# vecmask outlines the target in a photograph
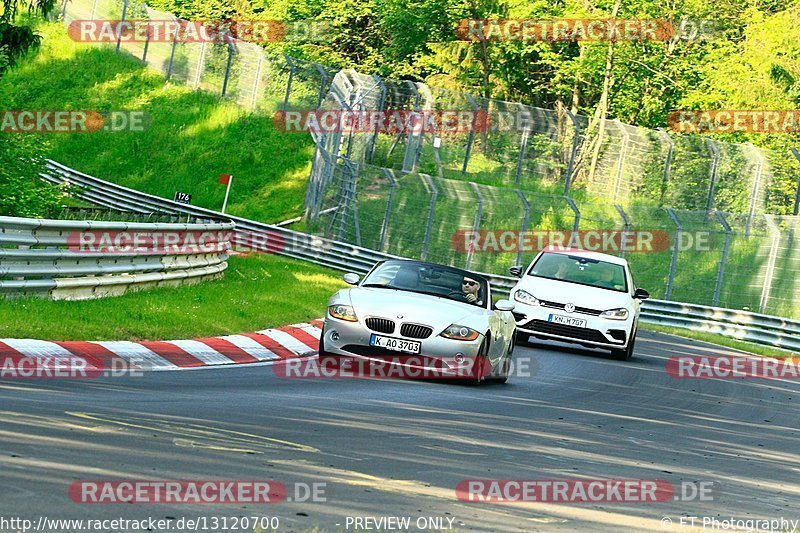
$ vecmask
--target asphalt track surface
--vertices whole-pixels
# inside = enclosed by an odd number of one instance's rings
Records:
[[[654,333],[640,332],[635,360],[620,363],[599,352],[566,345],[544,344],[517,347],[515,358],[531,362],[532,376],[512,378],[508,384],[476,388],[458,384],[372,379],[284,379],[267,366],[150,373],[143,376],[86,380],[0,380],[0,517],[85,519],[274,516],[280,519],[280,531],[353,531],[347,517],[409,516],[413,526],[420,517],[450,518],[458,530],[524,531],[576,530],[679,530],[680,515],[726,519],[800,519],[800,381],[676,379],[664,372],[668,356],[737,354],[729,349]],[[83,505],[72,502],[67,491],[72,481],[88,479],[279,480],[292,491],[300,484],[325,483],[325,502],[284,502],[272,505]],[[464,479],[562,479],[578,477],[717,483],[713,501],[669,501],[657,503],[470,503],[457,500],[454,487]],[[674,521],[664,528],[663,517]]]

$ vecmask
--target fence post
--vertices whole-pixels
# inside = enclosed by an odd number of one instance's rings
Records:
[[[720,158],[720,153],[715,143],[711,138],[705,137],[706,142],[711,150],[712,156],[712,161],[710,182],[707,197],[705,211],[707,216],[713,206],[713,198],[717,175],[718,166]]]
[[[520,117],[526,117],[518,149],[518,158],[515,173],[515,184],[519,186],[523,166],[527,151],[527,147],[531,131],[532,115],[523,104],[518,104],[520,111]]]
[[[225,97],[227,92],[232,62],[232,60],[234,53],[234,46],[232,42],[228,39],[228,53],[225,72],[221,93],[221,97]]]
[[[580,126],[575,116],[569,109],[565,109],[567,115],[572,122],[574,129],[574,133],[571,150],[565,173],[565,185],[564,194],[568,196],[570,187],[571,187],[572,175],[574,171],[574,163],[580,141]]]
[[[773,220],[772,215],[764,214],[764,217],[771,236],[771,242],[769,256],[767,264],[767,270],[765,274],[764,282],[760,299],[759,308],[759,313],[765,313],[768,303],[771,291],[776,263],[777,259],[778,247],[781,235],[778,227]]]
[[[676,236],[675,241],[673,244],[673,252],[670,264],[668,277],[665,290],[665,300],[670,300],[672,293],[679,251],[682,240],[682,226],[680,221],[673,209],[667,207],[666,210],[676,227]]]
[[[122,30],[122,26],[126,19],[127,10],[128,4],[128,0],[123,0],[123,5],[121,19],[117,27],[117,35],[116,52],[118,53],[120,49],[121,44]]]
[[[413,172],[417,164],[418,152],[421,142],[421,133],[409,130],[407,137],[406,146],[402,168],[404,172]],[[413,82],[406,80],[409,87],[413,92],[414,96],[414,100],[412,116],[419,111],[421,96],[416,85]]]
[[[663,207],[665,195],[667,191],[670,178],[671,165],[674,147],[674,142],[667,132],[662,128],[658,128],[659,135],[667,142],[667,152],[665,160],[662,185],[660,194],[659,205]]]
[[[523,205],[524,213],[521,230],[521,235],[524,235],[527,230],[528,224],[529,224],[530,210],[531,205],[527,199],[524,195],[519,189],[515,189],[515,190]],[[517,251],[516,265],[520,265],[522,257],[522,247],[520,244]],[[519,239],[520,241],[523,239]]]
[[[66,21],[66,13],[67,1],[69,0],[63,0],[61,12],[61,21],[64,22]]]
[[[204,39],[201,43],[200,54],[199,53],[197,68],[195,74],[195,78],[193,84],[193,89],[198,89],[200,84],[202,74],[204,66],[205,55],[206,47],[206,42]]]
[[[253,89],[250,105],[251,112],[256,109],[257,102],[257,98],[259,93],[260,79],[260,75],[262,66],[264,59],[263,52],[258,48],[258,61],[256,69],[255,74]]]
[[[142,62],[146,64],[147,60],[147,55],[149,47],[150,39],[150,27],[148,23],[148,27],[145,33],[145,40],[142,59]],[[149,15],[148,17],[148,22],[149,22]]]
[[[378,128],[375,131],[370,137],[368,146],[366,147],[365,160],[370,163],[373,161],[375,151],[377,146]],[[386,94],[387,90],[386,86],[380,77],[376,75],[372,75],[373,78],[380,89],[380,95],[377,108],[382,111],[385,105]]]
[[[620,149],[615,176],[614,190],[613,195],[613,201],[616,202],[618,197],[622,174],[623,167],[624,167],[629,140],[629,134],[626,129],[618,119],[615,119],[614,122],[618,129],[622,132],[623,140]]]
[[[629,218],[627,214],[619,204],[614,204],[614,206],[621,218],[622,218],[624,227],[622,235],[621,250],[621,257],[625,257],[625,250],[627,239],[627,235],[629,232],[631,224]]]
[[[577,233],[579,229],[581,214],[579,209],[572,198],[565,196],[564,197],[565,200],[574,214],[574,219],[572,233],[568,245],[570,247],[574,247],[575,241],[578,237]]]
[[[425,234],[422,245],[422,249],[420,257],[421,261],[426,259],[435,211],[436,202],[438,194],[438,190],[430,177],[425,174],[420,174],[427,185],[429,190],[431,193],[431,198]]]
[[[462,175],[466,174],[469,160],[471,156],[471,152],[473,148],[475,134],[474,127],[470,127],[470,130],[468,134],[467,143],[465,149],[465,154],[463,163],[462,168]],[[478,108],[477,104],[472,96],[468,93],[464,93],[464,95],[468,100],[473,109],[473,112],[477,112]]]
[[[319,72],[321,78],[320,85],[318,93],[318,101],[317,108],[321,105],[325,97],[326,91],[330,77],[329,73],[319,64],[315,63],[316,70]]]
[[[746,226],[746,231],[745,235],[749,237],[755,210],[755,203],[758,195],[758,191],[762,174],[763,162],[763,158],[759,150],[754,147],[752,143],[747,143],[747,145],[751,150],[755,152],[757,159],[756,167],[754,175],[754,180]]]
[[[723,282],[724,271],[727,261],[730,244],[731,241],[732,231],[724,215],[721,212],[717,211],[715,213],[718,220],[723,227],[725,232],[725,243],[724,243],[717,275],[714,293],[713,295],[712,306],[718,307],[720,295]]]
[[[396,180],[394,176],[394,171],[383,167],[383,171],[390,185],[390,188],[386,205],[385,213],[380,235],[379,251],[386,252],[385,246],[389,223],[393,198],[396,185]]]
[[[286,111],[290,95],[293,80],[295,72],[295,66],[291,59],[286,53],[282,54],[290,68],[289,77],[287,83],[284,100],[282,108],[283,111]]]
[[[94,20],[96,10],[97,2],[99,0],[93,0],[92,8],[91,11],[89,19],[92,20]]]
[[[177,32],[174,33],[170,56],[168,65],[168,69],[166,79],[166,81],[170,81],[171,76],[172,74],[174,59],[175,52],[177,44]]]
[[[473,224],[473,235],[478,231],[482,217],[483,207],[483,198],[477,185],[473,182],[469,182],[472,189],[476,196],[478,203],[476,213]],[[474,252],[472,244],[470,245],[467,254],[465,269],[469,270],[472,262]]]
[[[795,199],[793,211],[793,215],[796,216],[798,215],[800,208],[800,174],[798,180]],[[792,146],[790,149],[796,159],[800,162],[800,153]]]

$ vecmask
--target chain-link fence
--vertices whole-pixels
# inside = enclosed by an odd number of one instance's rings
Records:
[[[564,235],[566,244],[572,232],[596,231],[604,235],[628,232],[653,239],[655,245],[636,249],[602,249],[608,253],[626,256],[639,286],[649,289],[655,298],[754,311],[800,319],[800,217],[725,213],[721,211],[677,210],[669,208],[578,202],[564,196],[543,194],[518,188],[493,186],[417,173],[404,173],[369,165],[360,168],[342,157],[320,199],[317,218],[308,218],[310,232],[381,251],[496,274],[505,274],[509,266],[528,263],[536,252],[535,239],[531,250],[520,244],[519,233]],[[515,235],[515,245],[506,249],[501,242],[505,234]],[[476,234],[484,241],[469,241]],[[487,236],[498,242],[488,244]]]
[[[800,317],[800,265],[798,207],[800,200],[800,153],[779,153],[746,145],[717,142],[700,135],[684,136],[575,115],[565,108],[550,110],[489,99],[409,81],[386,80],[349,70],[338,71],[235,39],[219,43],[118,39],[117,48],[129,52],[171,80],[216,93],[252,110],[450,111],[463,110],[489,114],[488,128],[454,132],[312,131],[317,146],[306,197],[305,220],[310,231],[369,248],[499,274],[510,266],[531,260],[532,253],[521,249],[475,250],[458,243],[466,231],[643,231],[668,235],[670,245],[651,252],[621,252],[631,263],[639,284],[659,298]],[[62,20],[175,20],[171,14],[156,11],[135,0],[63,0]]]
[[[193,88],[206,90],[231,99],[247,109],[267,111],[294,109],[315,109],[326,95],[336,70],[319,64],[305,61],[277,52],[265,49],[256,44],[230,37],[211,40],[178,40],[174,31],[171,40],[163,38],[164,34],[149,28],[142,39],[123,38],[122,31],[132,31],[121,25],[115,27],[117,38],[116,46],[118,50],[125,50],[165,76],[167,80],[183,83]],[[166,21],[178,21],[172,14],[155,10],[144,3],[133,0],[61,0],[61,18],[67,24],[78,21],[143,21],[154,22],[161,29],[166,28]]]

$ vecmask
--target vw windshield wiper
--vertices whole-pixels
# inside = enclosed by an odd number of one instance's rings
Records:
[[[367,283],[369,284],[364,284],[359,287],[366,288],[392,288],[388,286],[390,285],[385,284],[371,283]]]

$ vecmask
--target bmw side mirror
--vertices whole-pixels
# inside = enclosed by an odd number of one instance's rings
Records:
[[[509,268],[509,272],[514,276],[520,278],[522,277],[523,267],[519,265],[517,265]]]
[[[494,308],[500,311],[514,311],[515,305],[509,300],[505,299],[501,299],[496,302]]]
[[[343,280],[347,283],[351,285],[356,285],[358,284],[360,280],[360,276],[358,274],[352,273],[347,273],[343,275]]]
[[[645,300],[649,298],[650,297],[650,293],[646,290],[641,288],[637,288],[634,293],[633,297],[634,299]]]

